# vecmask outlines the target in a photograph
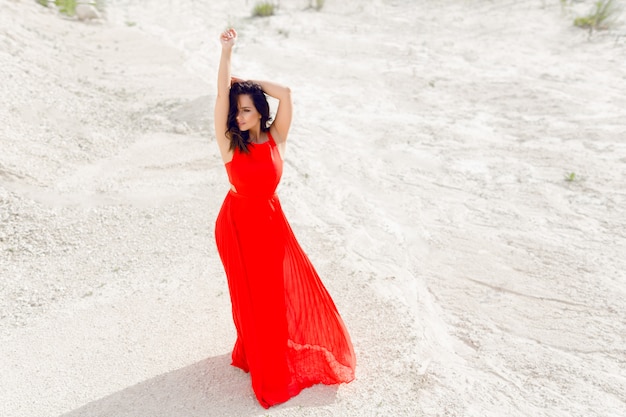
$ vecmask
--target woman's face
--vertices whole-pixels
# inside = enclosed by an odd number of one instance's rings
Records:
[[[236,119],[238,126],[241,131],[247,131],[251,129],[260,124],[261,114],[257,110],[250,96],[246,94],[242,94],[238,96],[238,109]]]

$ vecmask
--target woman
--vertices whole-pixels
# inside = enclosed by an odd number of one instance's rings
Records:
[[[331,298],[321,282],[314,268],[296,240],[284,215],[275,191],[281,177],[284,151],[292,116],[292,102],[289,88],[266,81],[252,82],[231,78],[231,55],[237,36],[233,28],[220,35],[222,49],[218,77],[218,87],[215,111],[215,132],[220,152],[228,174],[230,188],[216,220],[216,243],[227,277],[237,338],[232,354],[232,364],[250,373],[254,392],[261,405],[266,408],[285,401],[299,393],[302,389],[318,383],[333,384],[354,380],[355,357],[350,338]],[[279,101],[275,119],[272,123],[265,93]]]

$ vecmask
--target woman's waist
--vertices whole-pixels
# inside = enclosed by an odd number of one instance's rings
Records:
[[[232,188],[227,195],[237,200],[258,200],[262,201],[264,200],[269,201],[279,199],[275,191],[264,193],[262,192],[258,193],[247,193],[236,191],[235,192]]]

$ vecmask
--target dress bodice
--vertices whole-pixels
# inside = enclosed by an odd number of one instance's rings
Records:
[[[245,153],[236,149],[233,156],[232,160],[225,165],[228,175],[230,183],[235,187],[237,194],[243,197],[256,197],[269,198],[274,194],[280,180],[282,173],[283,162],[276,144],[268,130],[268,140],[260,144],[248,144],[249,153]]]

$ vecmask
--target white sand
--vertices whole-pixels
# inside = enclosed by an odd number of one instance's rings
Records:
[[[248,19],[254,1],[109,0],[102,20],[83,23],[62,17],[30,0],[0,0],[0,416],[134,417],[215,416],[626,416],[626,41],[623,18],[613,30],[593,35],[572,26],[573,16],[590,9],[590,0],[563,10],[559,1],[403,0],[327,1],[321,12],[304,9],[309,0],[283,1],[279,14],[267,20]],[[351,333],[358,357],[357,379],[349,385],[311,388],[285,404],[264,411],[253,398],[248,376],[228,364],[234,337],[226,282],[213,239],[213,222],[227,189],[226,178],[212,135],[212,111],[220,31],[231,24],[240,31],[233,72],[242,77],[273,79],[292,86],[296,111],[280,195],[294,230],[334,298]],[[575,181],[563,180],[572,171]]]

